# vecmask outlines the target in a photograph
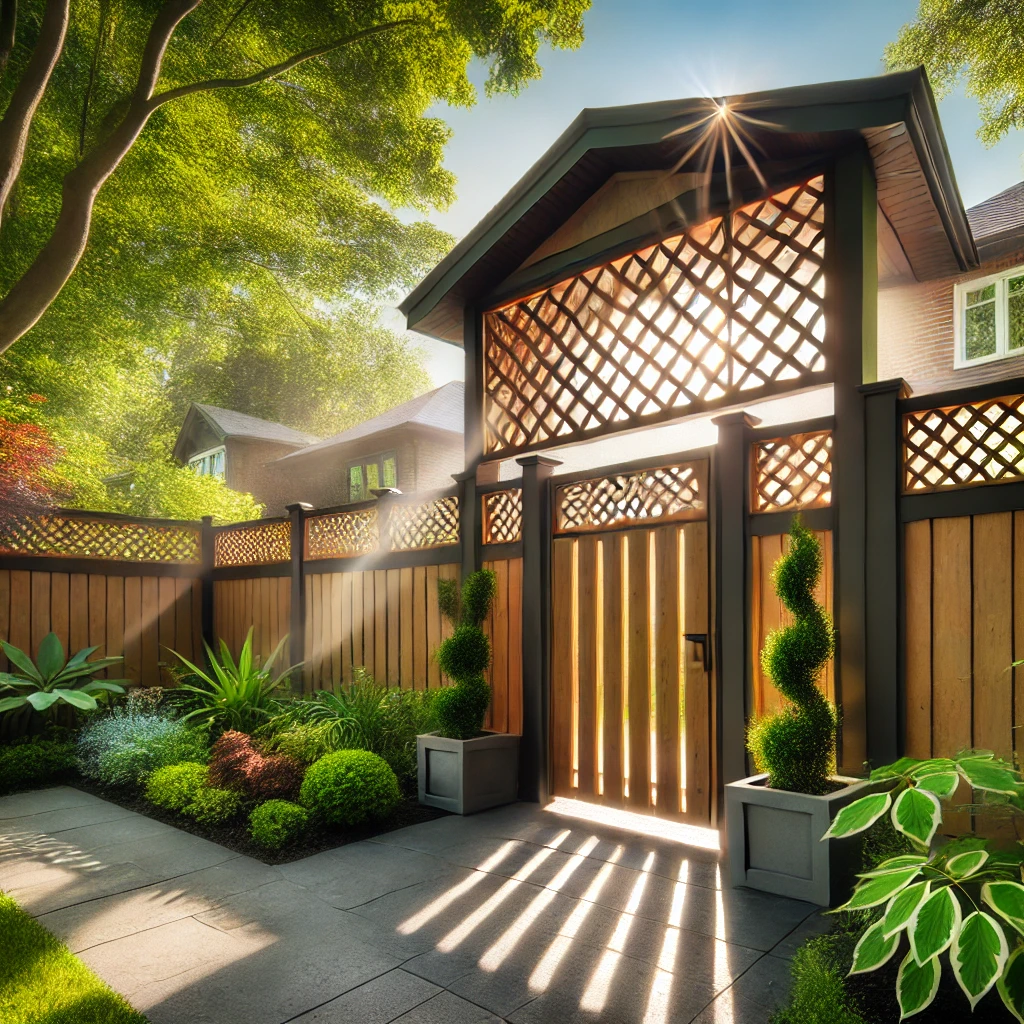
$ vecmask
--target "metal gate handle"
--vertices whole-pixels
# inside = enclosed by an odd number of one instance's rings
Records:
[[[684,635],[684,639],[695,644],[699,644],[701,649],[701,658],[704,670],[707,673],[711,671],[711,656],[707,633],[688,633]]]

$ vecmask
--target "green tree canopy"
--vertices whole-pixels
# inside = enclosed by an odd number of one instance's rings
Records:
[[[909,69],[923,64],[940,96],[963,82],[968,95],[979,100],[983,122],[978,134],[985,143],[994,144],[1014,128],[1024,127],[1024,6],[1019,0],[921,0],[915,21],[903,26],[896,40],[885,49],[885,61],[890,70]]]

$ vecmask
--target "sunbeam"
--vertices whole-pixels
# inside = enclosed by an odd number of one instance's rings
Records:
[[[562,816],[623,829],[635,834],[653,836],[697,848],[716,851],[721,848],[718,830],[658,818],[648,815],[556,796],[544,809]]]
[[[680,866],[657,968],[653,979],[642,1024],[666,1024],[669,1020],[669,999],[680,938],[680,931],[687,887],[689,863],[684,859]]]

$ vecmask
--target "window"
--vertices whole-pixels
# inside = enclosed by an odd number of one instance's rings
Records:
[[[955,301],[957,321],[957,342],[955,366],[964,366],[1024,354],[1024,268],[1017,267],[1000,274],[959,284],[955,288]]]
[[[224,478],[225,472],[225,449],[223,446],[194,456],[190,459],[188,464],[199,476],[212,476]]]
[[[397,487],[397,460],[395,452],[387,452],[353,464],[348,467],[349,491],[349,502],[355,502],[370,499],[373,489]]]

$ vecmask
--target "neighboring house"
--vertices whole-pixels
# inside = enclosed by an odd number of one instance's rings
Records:
[[[266,464],[291,452],[320,440],[315,435],[245,414],[208,405],[191,403],[173,450],[174,457],[180,462],[193,468],[198,474],[222,477],[230,489],[250,493],[268,508],[281,508],[290,499],[280,491],[278,475],[265,469]]]
[[[406,493],[452,486],[452,475],[463,468],[463,427],[464,385],[457,380],[393,408],[332,437],[284,455],[266,468],[276,478],[288,501],[304,501],[318,508],[370,499],[375,488],[394,487]]]
[[[891,231],[880,234],[878,321],[879,377],[904,376],[916,394],[920,394],[1024,375],[1024,181],[965,211],[979,257],[979,266],[967,273],[923,282],[916,281]]]

